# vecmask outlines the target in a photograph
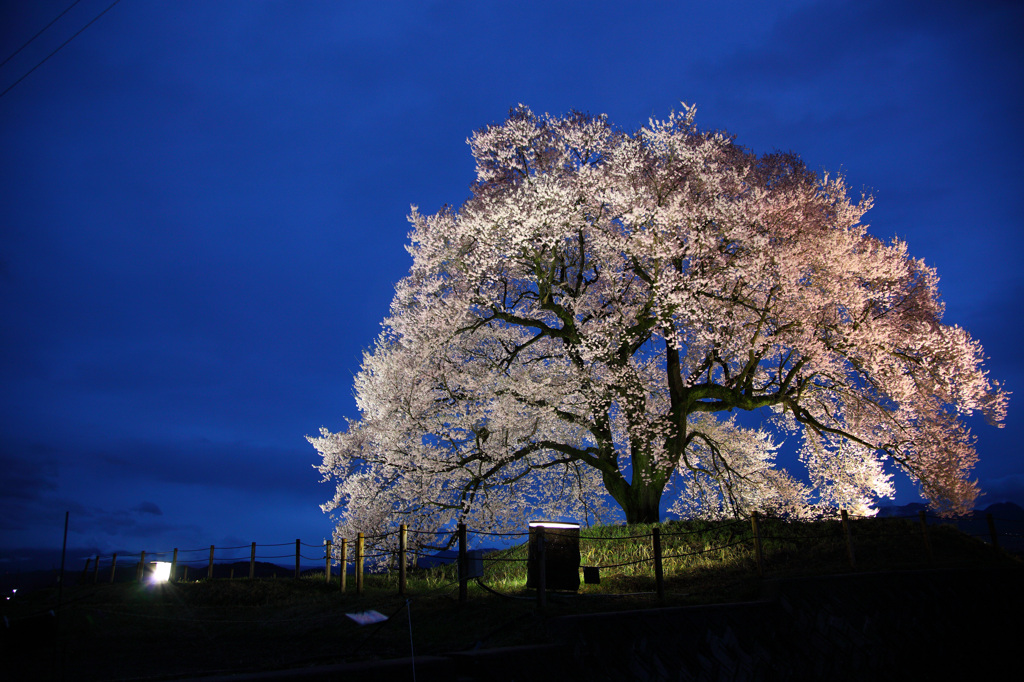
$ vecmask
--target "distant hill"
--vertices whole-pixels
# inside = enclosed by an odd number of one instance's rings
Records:
[[[1024,521],[1024,508],[1014,503],[1008,502],[994,503],[984,510],[984,513],[991,513],[994,518],[1007,520]]]
[[[1000,502],[991,505],[983,510],[976,509],[961,519],[985,519],[987,514],[992,514],[995,519],[1011,521],[1024,521],[1024,508],[1012,502]],[[890,518],[895,517],[916,517],[920,511],[924,510],[929,518],[939,518],[937,514],[930,510],[925,503],[915,503],[898,506],[883,506],[879,508],[878,517]]]
[[[956,526],[958,530],[985,543],[991,543],[991,531],[988,524],[988,515],[991,514],[996,530],[1000,547],[1005,550],[1018,556],[1024,557],[1024,508],[1012,502],[1000,502],[991,505],[984,509],[976,509],[966,516],[954,518],[941,517],[929,509],[922,503],[912,503],[900,506],[886,506],[879,509],[878,516],[888,518],[898,517],[917,518],[921,510],[925,511],[927,524],[948,524]]]

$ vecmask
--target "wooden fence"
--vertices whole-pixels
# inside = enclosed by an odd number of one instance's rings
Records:
[[[255,541],[248,546],[249,579],[256,578],[257,559],[277,559],[294,557],[294,578],[301,577],[301,559],[324,561],[324,581],[332,582],[333,544],[328,540],[322,545],[306,545],[297,538],[294,542],[294,554],[258,557]],[[135,571],[135,581],[145,581],[147,560],[171,554],[169,580],[188,580],[190,564],[199,560],[179,563],[179,553],[207,552],[206,548],[180,551],[177,547],[169,552],[139,553]],[[536,597],[538,606],[545,607],[547,597],[547,544],[544,526],[535,527],[536,551],[530,561],[536,561]],[[468,532],[466,524],[459,524],[456,533],[458,550],[457,559],[459,591],[459,602],[466,602],[468,598],[469,567]],[[652,562],[658,599],[664,598],[664,560],[661,529],[655,526],[650,534],[652,557],[629,563]],[[408,527],[403,523],[397,532],[398,542],[395,558],[398,569],[398,595],[407,595],[407,569],[409,565]],[[363,594],[367,539],[385,536],[368,536],[360,531],[355,539],[352,558],[356,594]],[[762,516],[754,512],[750,518],[752,549],[759,575],[765,575],[764,536],[761,527]],[[840,518],[848,565],[855,570],[857,563],[849,517],[844,509]],[[338,549],[340,591],[346,592],[350,546],[347,539],[342,539]],[[929,561],[934,559],[926,513],[922,509],[917,517]],[[101,556],[87,559],[81,580],[86,581],[91,567],[93,583],[101,583]],[[207,556],[202,561],[206,579],[213,579],[217,548],[210,544]],[[989,539],[994,548],[1000,548],[999,537],[992,514],[986,515]],[[109,582],[114,583],[117,567],[118,553],[110,557]],[[307,557],[302,555],[302,547],[323,549],[323,557]],[[222,547],[221,551],[246,549],[246,546]],[[522,536],[523,533],[506,534],[488,533],[489,535]],[[284,547],[293,543],[282,543],[263,547]],[[598,567],[584,567],[584,575],[591,568],[596,571]],[[183,568],[179,579],[179,566]],[[230,577],[235,577],[232,567]]]

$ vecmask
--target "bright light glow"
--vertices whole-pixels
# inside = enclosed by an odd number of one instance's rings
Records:
[[[168,581],[170,577],[171,566],[171,562],[152,562],[152,567],[151,582],[155,583],[159,583]]]
[[[581,524],[573,523],[548,522],[530,522],[529,525],[532,529],[534,527],[557,528],[579,529]]]

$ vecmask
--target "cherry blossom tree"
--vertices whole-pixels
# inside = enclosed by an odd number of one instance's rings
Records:
[[[692,107],[627,134],[599,115],[539,116],[520,105],[502,125],[487,126],[468,139],[478,170],[469,200],[429,216],[411,211],[411,273],[399,283],[384,329],[354,383],[360,416],[343,431],[309,439],[323,455],[322,474],[339,485],[325,511],[341,511],[343,527],[381,528],[402,518],[416,528],[431,529],[459,519],[492,529],[537,513],[603,516],[605,492],[622,508],[628,522],[655,522],[667,487],[676,496],[675,511],[708,515],[767,511],[797,513],[814,503],[870,513],[872,500],[893,492],[887,465],[907,473],[938,511],[953,512],[969,509],[978,491],[969,474],[976,460],[974,441],[963,420],[977,411],[1001,425],[1008,396],[984,371],[982,346],[960,327],[944,325],[935,270],[908,255],[906,243],[873,238],[861,220],[872,200],[852,200],[842,177],[816,176],[793,154],[754,155],[725,134],[698,130]],[[807,485],[774,464],[774,433],[798,436]],[[735,411],[763,413],[763,429],[744,429],[734,418]]]

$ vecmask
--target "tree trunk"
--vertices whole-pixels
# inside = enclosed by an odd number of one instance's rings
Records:
[[[630,496],[625,500],[619,502],[625,512],[627,524],[652,524],[660,522],[660,503],[663,487],[656,489],[652,486],[639,486],[635,483],[629,486]]]
[[[604,479],[606,489],[624,511],[627,524],[642,523],[658,523],[660,519],[660,502],[665,485],[667,481],[653,481],[645,482],[643,478],[634,474],[632,483],[627,483],[617,471],[615,475],[609,475],[605,472]]]

